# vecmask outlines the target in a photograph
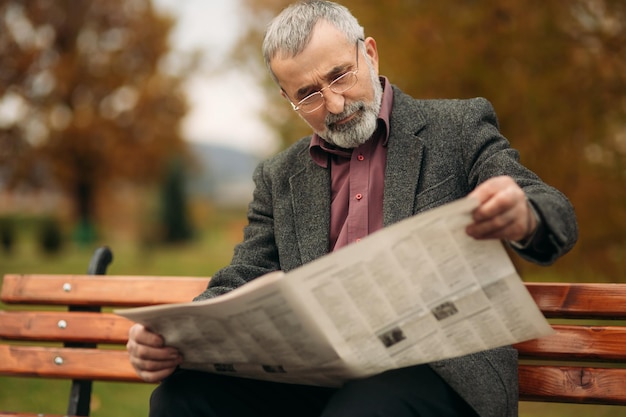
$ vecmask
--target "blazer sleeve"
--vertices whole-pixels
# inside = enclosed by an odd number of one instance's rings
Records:
[[[264,161],[256,169],[253,176],[255,187],[253,199],[248,208],[248,224],[244,230],[244,240],[235,247],[233,257],[230,264],[216,272],[211,278],[208,288],[193,300],[196,301],[211,298],[228,292],[264,274],[280,269],[278,254],[278,250],[276,246],[274,232],[274,222],[270,188],[266,171],[267,161]]]
[[[513,248],[523,259],[542,265],[549,265],[572,248],[578,237],[578,226],[573,206],[567,197],[558,190],[542,181],[536,174],[521,164],[519,160],[519,154],[499,132],[497,118],[493,107],[485,98],[467,100],[468,109],[464,114],[461,131],[465,136],[464,143],[470,146],[464,146],[466,168],[471,189],[491,177],[502,175],[509,175],[518,183],[535,209],[540,219],[540,228],[531,242],[522,249]]]

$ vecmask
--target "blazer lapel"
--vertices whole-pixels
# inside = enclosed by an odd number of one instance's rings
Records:
[[[401,92],[394,87],[394,102],[390,122],[390,134],[388,143],[384,190],[383,211],[383,225],[388,226],[414,214],[414,207],[423,155],[423,144],[417,135],[425,126],[425,122],[415,100]]]
[[[311,159],[307,151],[300,154],[303,169],[293,175],[290,179],[290,185],[292,197],[292,205],[294,209],[294,226],[302,263],[308,262],[328,253],[329,244],[330,216],[330,170],[319,167]]]

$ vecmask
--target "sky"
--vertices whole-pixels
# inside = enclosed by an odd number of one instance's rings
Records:
[[[171,47],[185,51],[200,49],[207,55],[208,68],[187,80],[185,88],[191,110],[182,122],[182,133],[186,140],[224,145],[262,156],[266,156],[276,151],[277,143],[272,132],[264,126],[259,117],[259,111],[264,104],[264,94],[259,86],[248,76],[234,69],[218,75],[211,71],[212,63],[219,63],[236,40],[243,26],[240,20],[238,9],[240,5],[238,0],[152,0],[158,11],[175,16],[177,22],[171,34]]]

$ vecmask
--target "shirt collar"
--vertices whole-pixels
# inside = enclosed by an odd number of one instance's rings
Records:
[[[379,77],[383,91],[381,107],[378,117],[378,126],[373,136],[379,135],[383,146],[387,146],[390,131],[389,124],[390,117],[393,104],[393,91],[387,78],[383,76]],[[347,157],[351,155],[353,149],[346,149],[338,147],[329,143],[314,132],[310,141],[309,150],[311,157],[316,164],[324,168],[328,168],[328,155],[331,154]]]

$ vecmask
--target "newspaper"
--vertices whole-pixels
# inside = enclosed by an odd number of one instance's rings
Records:
[[[369,376],[387,370],[449,358],[549,335],[553,332],[531,297],[499,240],[475,240],[464,232],[478,201],[465,198],[410,218],[383,229],[354,244],[345,247],[287,273],[277,271],[258,278],[228,293],[210,300],[118,310],[117,314],[143,324],[164,337],[166,344],[178,348],[184,357],[183,368],[279,382],[338,387],[347,380]]]

